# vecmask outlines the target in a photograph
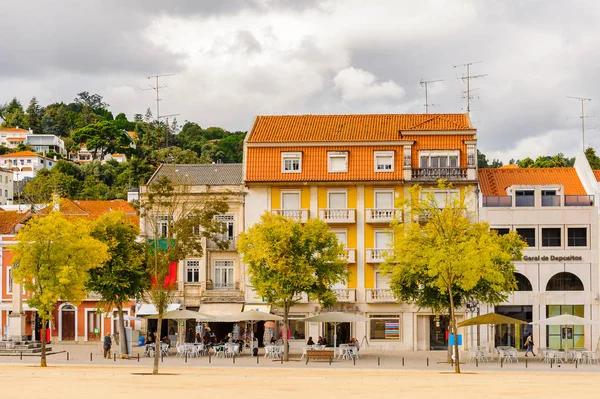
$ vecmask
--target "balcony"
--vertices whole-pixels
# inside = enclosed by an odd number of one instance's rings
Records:
[[[395,217],[401,221],[402,215],[400,209],[390,209],[370,208],[366,208],[366,223],[391,223],[394,218]]]
[[[594,204],[594,196],[592,195],[565,195],[564,198],[564,206],[593,206]]]
[[[356,290],[354,289],[335,289],[331,290],[333,291],[337,298],[338,303],[339,302],[355,302],[356,300]]]
[[[485,207],[512,207],[512,196],[484,196],[482,199],[482,206]]]
[[[366,303],[395,303],[397,302],[391,290],[387,289],[366,289]]]
[[[319,215],[320,219],[328,223],[355,223],[355,209],[340,208],[338,209],[319,209]]]
[[[220,283],[215,283],[211,281],[207,281],[206,284],[206,290],[209,291],[239,291],[239,287],[240,285],[238,281],[234,282]]]
[[[369,263],[383,263],[385,260],[385,258],[390,250],[389,248],[370,248],[366,250],[366,262]]]
[[[346,249],[346,253],[347,253],[346,259],[348,263],[356,263],[356,250],[353,248],[349,249]]]
[[[544,195],[541,197],[542,201],[541,205],[544,207],[556,207],[560,206],[560,196],[558,195]]]
[[[468,176],[467,168],[450,167],[444,168],[415,168],[411,169],[411,180],[436,181],[440,179],[455,180],[466,180]]]
[[[521,196],[516,196],[515,201],[515,206],[518,207],[531,207],[535,206],[535,196],[533,195],[519,195]]]
[[[272,209],[272,213],[292,219],[299,222],[303,223],[307,222],[308,218],[308,209]]]
[[[207,239],[206,248],[210,250],[212,250],[219,251],[217,250],[226,251],[236,251],[237,249],[237,237],[223,237],[221,240],[225,242],[226,247],[224,248],[220,248],[217,242],[209,239]]]

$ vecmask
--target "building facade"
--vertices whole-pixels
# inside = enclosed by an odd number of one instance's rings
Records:
[[[26,181],[34,178],[39,170],[44,169],[50,169],[56,165],[57,160],[49,158],[31,151],[21,151],[0,156],[0,167],[7,169],[12,170],[14,182]]]
[[[369,322],[340,324],[337,332],[338,342],[348,342],[349,338],[371,341],[382,347],[411,350],[441,349],[446,346],[445,330],[447,319],[436,317],[432,312],[396,302],[389,288],[388,277],[379,270],[390,247],[391,233],[390,224],[394,216],[401,217],[400,205],[413,185],[420,184],[422,192],[432,192],[440,201],[450,195],[463,195],[468,187],[474,188],[477,181],[476,156],[476,132],[466,114],[431,115],[338,115],[258,116],[246,139],[244,149],[245,182],[248,189],[245,216],[247,228],[257,223],[262,212],[272,212],[301,221],[316,217],[325,220],[347,250],[349,281],[334,287],[339,302],[335,310],[358,313],[367,317]],[[293,345],[302,345],[308,337],[322,336],[333,343],[333,325],[300,322],[301,318],[323,311],[318,304],[304,297],[291,309],[291,336]],[[249,307],[264,305],[248,285],[246,289],[246,301]],[[444,178],[455,185],[452,189],[438,189],[437,181]],[[475,197],[470,196],[473,211],[477,206]]]
[[[190,256],[176,264],[176,275],[172,278],[177,282],[174,302],[192,310],[196,310],[202,313],[217,316],[241,311],[244,305],[244,272],[237,249],[237,239],[239,234],[244,231],[244,204],[246,192],[243,182],[243,169],[241,164],[168,165],[162,164],[148,182],[148,186],[165,175],[175,184],[184,187],[183,195],[187,206],[186,212],[193,212],[195,205],[200,208],[206,199],[224,199],[230,208],[226,213],[214,217],[223,223],[226,230],[220,240],[228,243],[227,248],[220,248],[214,241],[201,237],[204,250],[203,256]],[[142,218],[142,231],[150,239],[153,234]],[[147,191],[147,185],[140,188],[140,200],[143,204]],[[217,336],[223,337],[226,332],[220,335],[218,330]],[[221,328],[219,324],[213,328]],[[157,218],[165,215],[156,215]]]
[[[27,134],[25,144],[33,148],[34,151],[38,153],[44,154],[50,152],[54,152],[66,156],[67,153],[64,142],[60,137],[50,134]]]
[[[28,134],[32,134],[31,130],[22,129],[17,127],[15,128],[0,128],[0,145],[8,148],[12,149],[16,148],[19,144],[24,144],[27,138]]]
[[[490,228],[502,234],[515,230],[528,245],[523,252],[523,260],[515,262],[516,270],[517,290],[509,297],[508,301],[493,308],[487,306],[484,312],[495,312],[530,322],[567,313],[595,320],[600,320],[598,312],[599,297],[598,244],[598,214],[596,186],[597,182],[583,154],[579,154],[574,168],[526,168],[505,167],[497,169],[481,169],[479,173],[481,193],[480,220],[489,222]],[[491,341],[497,345],[507,345],[522,349],[527,334],[532,333],[537,346],[561,349],[594,347],[600,335],[597,328],[578,326],[570,327],[528,325],[514,326],[503,325],[491,330],[483,329],[481,341]]]

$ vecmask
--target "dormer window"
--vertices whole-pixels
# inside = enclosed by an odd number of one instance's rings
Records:
[[[332,173],[343,173],[348,171],[348,152],[329,151],[328,154],[328,171]]]
[[[394,151],[374,151],[375,166],[375,172],[394,172]]]
[[[282,173],[301,173],[302,169],[302,152],[282,152]]]
[[[533,189],[519,189],[515,191],[515,205],[518,207],[533,207],[535,204],[535,195]]]

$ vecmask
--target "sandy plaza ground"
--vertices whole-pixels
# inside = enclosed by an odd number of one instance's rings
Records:
[[[0,365],[0,384],[4,398],[29,397],[60,398],[146,398],[198,397],[213,398],[309,398],[313,397],[344,398],[396,398],[400,397],[487,398],[525,397],[532,398],[590,398],[596,396],[600,385],[600,374],[575,374],[493,372],[486,371],[456,375],[448,372],[432,371],[423,371],[312,369],[296,369],[204,368],[200,369],[162,368],[160,376],[142,375],[151,369],[123,366],[85,366],[79,365],[53,366],[43,369],[36,366],[16,365]]]

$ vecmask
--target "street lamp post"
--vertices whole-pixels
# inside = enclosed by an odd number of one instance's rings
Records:
[[[467,301],[466,306],[468,311],[472,314],[476,312],[476,316],[480,316],[480,305],[478,301],[474,299],[471,299]],[[480,326],[478,323],[477,328],[477,346],[481,346],[480,333]]]

